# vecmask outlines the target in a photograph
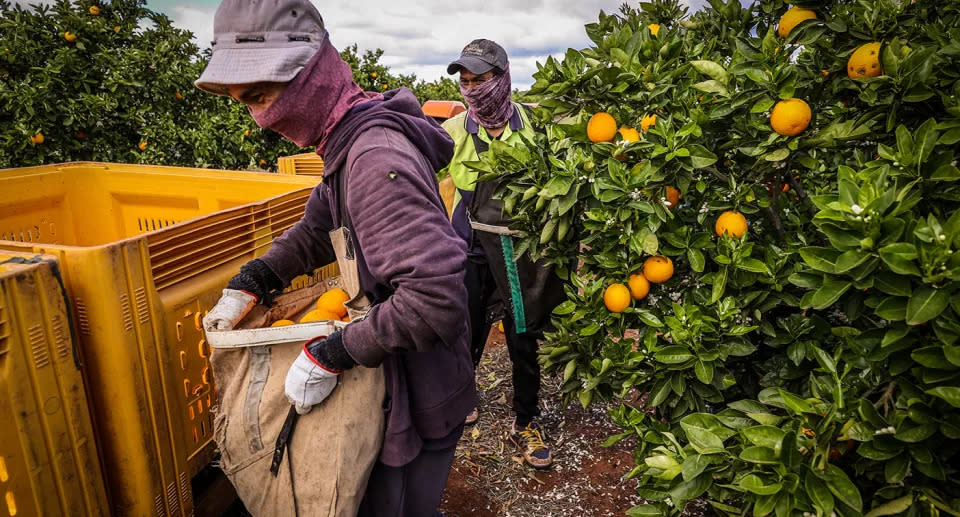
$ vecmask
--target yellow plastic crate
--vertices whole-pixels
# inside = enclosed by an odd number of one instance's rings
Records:
[[[284,174],[322,177],[324,169],[324,163],[322,158],[315,153],[304,153],[278,158],[278,173]]]
[[[31,254],[0,252],[0,423],[0,515],[33,516],[83,516],[98,517],[108,513],[107,497],[78,359],[75,355],[64,294],[60,283],[58,265],[54,257]]]
[[[0,171],[0,240],[0,248],[51,254],[60,260],[75,319],[98,440],[104,463],[113,515],[187,516],[192,513],[191,477],[213,459],[211,407],[216,397],[200,320],[218,299],[222,289],[243,263],[266,252],[272,240],[300,219],[304,206],[318,178],[260,173],[96,163],[73,163]]]

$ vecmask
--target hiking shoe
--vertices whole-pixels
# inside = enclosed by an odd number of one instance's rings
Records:
[[[464,423],[466,425],[474,425],[478,421],[479,415],[478,408],[475,407],[466,417]]]
[[[543,432],[539,426],[533,422],[524,427],[518,427],[514,421],[510,438],[513,443],[521,449],[524,460],[527,464],[536,469],[548,469],[552,464],[552,456],[550,448],[545,444]]]

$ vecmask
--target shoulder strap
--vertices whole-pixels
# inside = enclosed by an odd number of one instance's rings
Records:
[[[348,228],[352,231],[352,226],[348,212],[346,208],[347,182],[347,168],[345,163],[335,174],[337,187],[337,210],[339,217],[339,226]]]

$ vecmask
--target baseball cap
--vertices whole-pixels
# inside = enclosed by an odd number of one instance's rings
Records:
[[[266,82],[288,82],[296,76],[316,53],[327,36],[321,15],[309,0],[223,0],[216,11],[214,19],[214,40],[212,44],[212,56],[206,68],[194,84],[202,90],[219,95],[228,95],[226,85]]]
[[[485,39],[475,39],[465,46],[461,52],[460,58],[450,63],[447,68],[448,74],[455,74],[465,68],[469,72],[479,75],[494,69],[501,71],[505,70],[508,62],[507,53],[500,45],[493,41]]]

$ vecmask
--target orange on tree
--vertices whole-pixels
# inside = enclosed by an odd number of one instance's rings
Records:
[[[259,162],[260,165],[265,165],[267,163],[265,159],[260,159]]]
[[[142,151],[145,150],[148,145],[148,143],[147,141],[143,141],[138,144],[138,148]]]
[[[178,90],[175,94],[175,98],[178,100],[182,100],[183,96],[182,95]]]
[[[883,74],[883,70],[879,59],[881,46],[881,42],[872,42],[859,46],[849,57],[847,65],[848,77],[852,79],[875,77],[879,76]]]
[[[612,141],[617,132],[617,123],[613,116],[606,112],[597,112],[589,120],[587,126],[587,135],[590,141],[595,143]]]
[[[251,136],[251,132],[248,128],[247,130],[245,130],[244,135],[245,137],[249,137]]]
[[[74,43],[77,39],[77,35],[68,31],[66,31],[63,36],[66,41],[70,43]]]
[[[785,136],[795,136],[801,133],[808,127],[812,117],[812,112],[810,107],[804,100],[797,98],[791,98],[777,102],[772,111],[770,119],[770,123],[773,130],[779,134]]]
[[[33,135],[30,136],[30,140],[33,144],[37,145],[42,144],[45,140],[45,138],[42,132],[39,131]]]
[[[75,132],[75,137],[78,139],[85,139],[86,137],[85,132],[81,130]]]
[[[812,10],[798,7],[793,7],[784,13],[779,22],[778,27],[778,34],[783,38],[787,38],[792,30],[799,24],[804,21],[817,18],[816,12]]]
[[[319,309],[315,309],[310,311],[300,319],[300,323],[304,323],[320,321],[340,321],[341,316],[336,313],[331,312]]]
[[[671,210],[676,207],[681,197],[680,191],[672,186],[665,186],[665,195],[667,208]]]
[[[605,289],[603,297],[606,308],[611,312],[620,313],[630,305],[632,296],[628,287],[620,283],[613,283]]]
[[[342,289],[338,288],[334,288],[322,294],[318,299],[316,303],[317,309],[337,314],[337,319],[341,318],[347,314],[347,309],[344,304],[349,300],[349,295]]]
[[[94,5],[90,7],[88,11],[91,15],[96,16],[100,15],[100,7]]]
[[[642,273],[634,273],[629,276],[628,285],[631,295],[634,300],[640,300],[644,298],[649,294],[650,288],[650,283]]]
[[[119,33],[121,29],[122,28],[118,25],[119,26],[114,26],[113,30],[114,30],[115,33]]]
[[[643,269],[643,275],[650,283],[663,283],[669,280],[674,275],[674,266],[672,260],[664,256],[658,255],[650,257],[644,262]]]
[[[660,29],[660,25],[658,24],[649,24],[648,27],[650,31],[653,36],[657,36]]]
[[[281,327],[285,326],[294,325],[295,323],[294,321],[286,319],[282,319],[276,321],[271,324],[271,327]]]
[[[650,127],[652,127],[656,124],[657,114],[651,114],[653,115],[644,116],[641,120],[641,130],[645,133],[649,131]]]
[[[618,131],[620,135],[623,142],[631,143],[640,141],[640,137],[639,133],[635,128],[623,126]]]
[[[718,218],[715,225],[715,231],[718,236],[729,235],[735,238],[740,238],[747,230],[748,225],[746,219],[743,214],[737,211],[728,211],[721,214]]]

